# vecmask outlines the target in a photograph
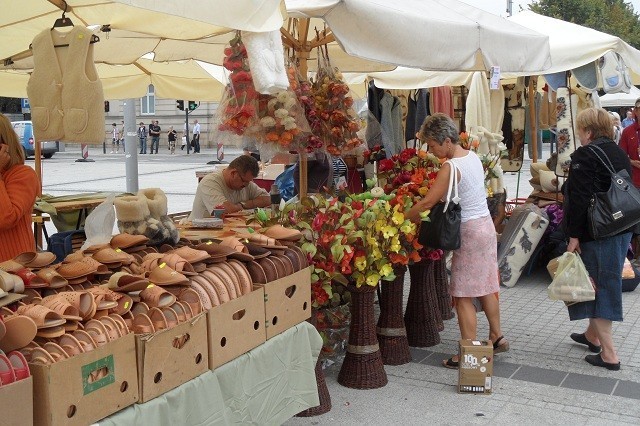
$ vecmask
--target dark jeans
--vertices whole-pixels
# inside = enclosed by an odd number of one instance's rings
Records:
[[[200,134],[195,134],[193,135],[194,147],[194,153],[199,153],[200,151],[200,144],[199,140]]]
[[[570,320],[593,318],[600,318],[612,321],[622,321],[623,317],[622,300],[622,282],[621,275],[631,236],[631,232],[594,241],[580,243],[581,257],[590,277],[594,280],[596,288],[596,296],[594,301],[582,302],[568,306]]]
[[[153,154],[155,148],[155,152],[156,154],[158,153],[159,143],[159,136],[154,136],[152,137],[151,138],[151,146],[150,153]]]
[[[140,154],[146,154],[147,152],[147,139],[145,138],[140,138]]]

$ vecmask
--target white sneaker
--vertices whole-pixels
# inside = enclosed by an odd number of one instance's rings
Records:
[[[111,154],[115,153],[113,152],[115,151],[110,151]]]

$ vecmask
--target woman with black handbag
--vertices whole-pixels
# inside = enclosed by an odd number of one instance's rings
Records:
[[[563,189],[565,196],[565,215],[569,240],[567,251],[579,253],[596,287],[595,301],[575,303],[568,307],[570,321],[589,318],[589,325],[584,333],[572,333],[570,337],[576,342],[587,346],[596,355],[586,355],[585,360],[592,365],[613,370],[620,370],[620,364],[612,338],[612,321],[623,321],[622,302],[622,286],[621,273],[631,238],[631,230],[623,229],[614,235],[598,239],[594,239],[590,232],[589,205],[597,192],[607,192],[611,184],[611,174],[608,168],[612,167],[617,172],[624,170],[630,175],[632,170],[629,158],[613,141],[613,130],[608,112],[600,108],[588,108],[578,114],[576,122],[577,135],[582,145],[572,154],[569,177]]]
[[[451,197],[447,193],[452,168],[450,162],[454,163],[457,175],[459,201],[461,208],[460,247],[454,250],[451,269],[450,290],[457,313],[458,322],[462,339],[477,339],[477,314],[474,300],[479,299],[489,323],[489,338],[493,343],[495,354],[509,350],[509,342],[503,337],[500,324],[499,287],[497,256],[497,244],[495,230],[487,205],[483,166],[477,155],[459,146],[459,131],[451,118],[444,114],[438,113],[426,118],[418,134],[420,141],[427,144],[429,151],[439,158],[447,159],[438,173],[436,180],[423,199],[416,203],[408,213],[408,217],[416,223],[420,223],[420,213],[433,208],[442,199]],[[446,368],[459,368],[459,356],[455,355],[442,362]]]

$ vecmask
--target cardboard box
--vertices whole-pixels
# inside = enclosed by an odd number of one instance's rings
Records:
[[[311,317],[311,273],[312,267],[308,267],[284,278],[273,281],[259,286],[264,288],[266,338],[269,339],[297,324]]]
[[[266,341],[265,316],[264,289],[260,286],[250,293],[229,301],[211,309],[208,313],[209,368],[212,370],[225,363],[232,360],[258,346]]]
[[[0,422],[5,426],[33,426],[33,379],[31,377],[6,385],[0,387],[0,407],[3,408]]]
[[[459,342],[459,354],[460,358],[458,388],[458,393],[490,394],[492,391],[493,357],[493,345],[491,341],[487,340],[478,341],[480,340],[461,339]]]
[[[187,321],[172,328],[149,334],[135,335],[135,342],[137,357],[139,397],[138,403],[144,403],[202,374],[208,370],[208,354],[206,313],[203,313]]]
[[[136,372],[135,344],[133,335],[129,334],[96,349],[50,365],[33,364],[29,365],[33,379],[33,394],[34,424],[39,425],[85,425],[90,424],[133,404],[138,398],[138,388]],[[92,380],[92,373],[101,369],[103,377],[98,380]]]

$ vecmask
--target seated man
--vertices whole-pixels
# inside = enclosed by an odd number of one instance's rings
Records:
[[[258,207],[266,207],[270,205],[270,197],[268,193],[252,181],[259,173],[258,163],[252,156],[242,155],[232,161],[229,166],[220,172],[214,172],[205,176],[198,185],[191,213],[188,220],[199,219],[205,217],[211,217],[214,209],[221,205],[227,213],[231,213],[246,209],[252,209]]]

